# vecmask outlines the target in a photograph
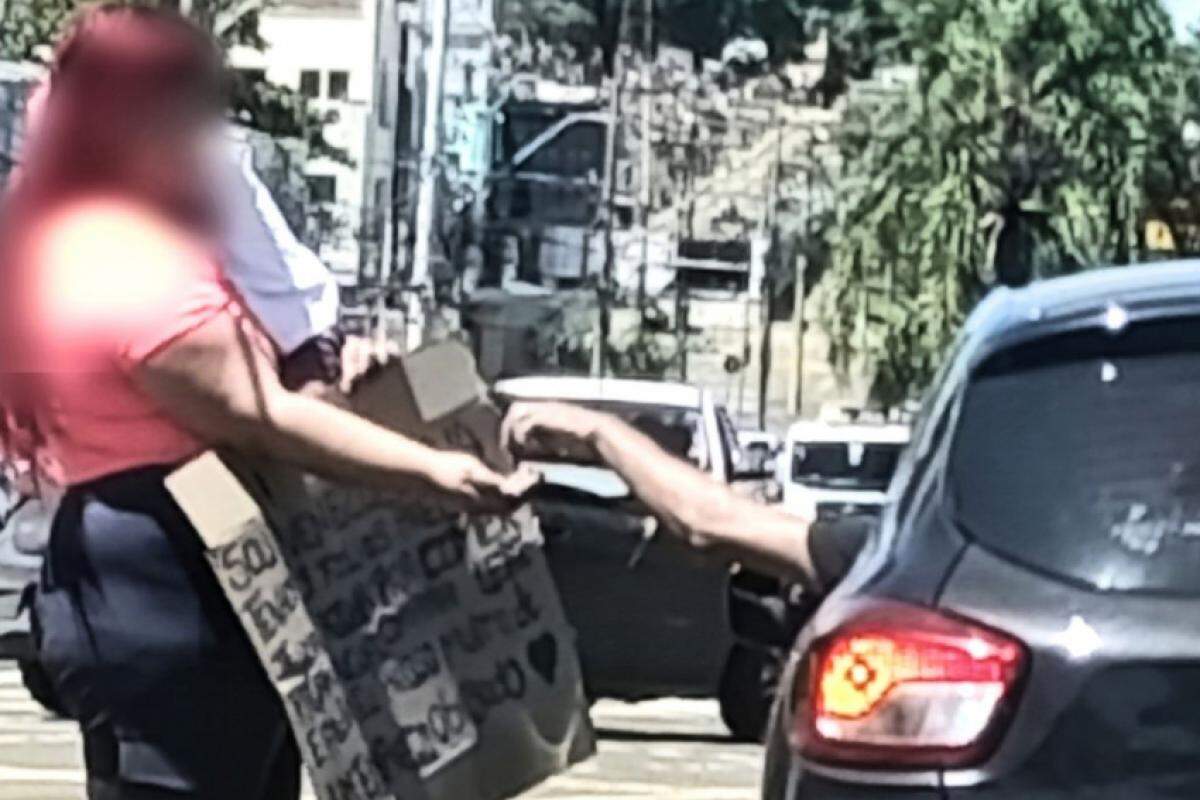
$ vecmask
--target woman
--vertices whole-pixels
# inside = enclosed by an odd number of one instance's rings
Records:
[[[85,12],[57,51],[43,120],[26,150],[23,178],[3,211],[0,327],[0,403],[35,436],[40,463],[67,487],[52,530],[38,610],[44,630],[43,657],[64,701],[83,729],[90,798],[297,798],[300,765],[282,707],[204,560],[198,538],[162,485],[173,467],[214,445],[269,456],[336,478],[387,488],[413,481],[473,503],[499,504],[527,487],[526,476],[500,476],[469,455],[437,451],[280,385],[275,350],[224,277],[214,255],[215,213],[202,166],[220,118],[218,56],[209,40],[181,19],[160,11],[109,6]]]

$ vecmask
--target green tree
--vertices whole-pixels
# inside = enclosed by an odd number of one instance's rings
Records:
[[[580,56],[586,58],[588,49],[601,43],[600,19],[597,15],[597,8],[603,12],[603,3],[596,6],[589,0],[503,0],[499,16],[502,29],[508,33],[523,33],[552,42],[569,42],[582,50]]]
[[[726,44],[735,37],[759,38],[766,42],[773,62],[777,64],[802,55],[804,47],[822,30],[829,30],[837,56],[835,60],[851,70],[860,70],[873,24],[879,23],[878,0],[654,0],[656,40],[682,47],[702,57],[718,57]],[[535,37],[572,43],[585,55],[595,46],[610,54],[614,48],[623,4],[628,4],[634,13],[640,13],[642,0],[504,0],[500,15],[502,27],[509,32],[523,30]]]
[[[7,0],[0,15],[0,59],[19,61],[40,61],[44,51],[55,40],[79,4],[76,0]]]
[[[39,62],[48,55],[48,51],[77,11],[88,4],[85,0],[8,0],[0,6],[0,59]],[[244,45],[261,48],[264,44],[258,34],[258,14],[268,5],[269,0],[198,0],[188,3],[187,11],[200,25],[211,32],[223,46]],[[179,8],[180,4],[172,0],[163,0],[162,5]]]
[[[877,398],[889,406],[915,395],[929,379],[969,309],[994,282],[1020,284],[1030,279],[1110,263],[1127,263],[1148,257],[1143,235],[1146,219],[1158,208],[1175,204],[1170,159],[1186,160],[1179,125],[1195,92],[1195,58],[1174,38],[1170,20],[1156,0],[888,0],[880,8],[896,29],[887,52],[915,67],[915,79],[901,91],[858,93],[850,104],[840,143],[844,165],[830,228],[829,302],[825,311],[837,361],[844,366],[859,354],[877,369]]]
[[[231,105],[240,121],[273,136],[302,139],[314,154],[345,160],[347,154],[324,141],[323,130],[330,118],[311,109],[305,98],[289,88],[262,81],[251,81],[235,74],[231,87]],[[47,60],[53,44],[79,9],[87,4],[84,0],[0,0],[0,59],[37,62]],[[259,18],[262,11],[270,7],[272,0],[194,0],[186,4],[186,11],[225,48],[241,45],[262,49],[266,46],[259,34]],[[182,5],[176,0],[163,0],[162,4],[178,8]]]

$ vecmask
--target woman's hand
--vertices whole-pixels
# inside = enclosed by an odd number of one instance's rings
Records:
[[[506,476],[492,470],[471,454],[439,451],[428,471],[428,478],[438,489],[467,501],[473,505],[495,508],[502,508],[520,500],[541,478],[537,473],[527,468],[522,468]]]
[[[590,445],[605,417],[601,414],[583,407],[566,403],[546,402],[518,402],[513,404],[505,418],[501,430],[501,443],[504,448],[527,447],[537,440],[539,434],[555,437],[564,437]]]

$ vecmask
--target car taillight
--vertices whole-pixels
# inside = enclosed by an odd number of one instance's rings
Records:
[[[1000,633],[926,609],[904,606],[889,606],[863,616],[815,644],[811,652],[807,679],[796,686],[795,738],[804,755],[821,762],[855,764],[883,768],[962,766],[979,761],[987,755],[1005,711],[1010,708],[1026,659],[1021,645]]]

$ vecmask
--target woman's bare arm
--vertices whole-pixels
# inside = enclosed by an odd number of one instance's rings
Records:
[[[506,477],[492,471],[472,455],[436,450],[320,400],[286,390],[279,381],[262,334],[248,318],[222,314],[202,327],[173,342],[143,362],[135,371],[135,380],[171,416],[208,443],[273,458],[331,478],[391,489],[408,482],[423,481],[438,489],[477,502],[522,494],[532,481],[526,473]]]
[[[643,434],[614,416],[570,405],[554,403],[517,403],[511,408],[503,426],[505,444],[522,445],[542,432],[590,443],[603,462],[619,474],[635,494],[668,529],[698,548],[709,550],[788,580],[801,580],[810,585],[820,584],[809,551],[809,522],[744,497],[687,462],[670,455]]]

